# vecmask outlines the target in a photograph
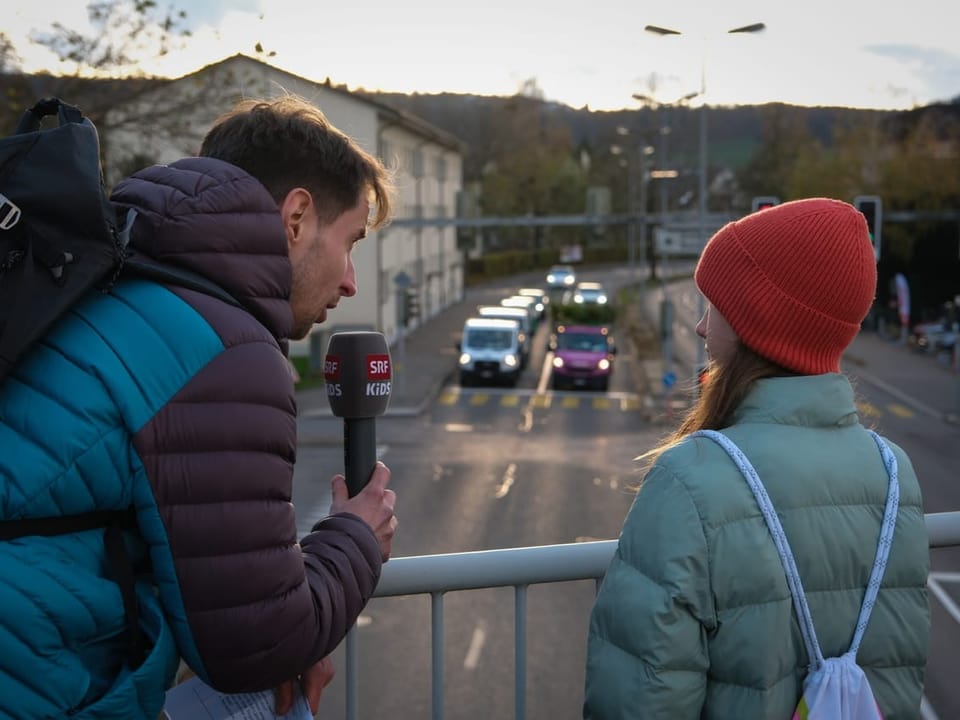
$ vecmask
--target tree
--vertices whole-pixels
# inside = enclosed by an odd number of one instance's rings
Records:
[[[487,149],[488,163],[482,178],[482,205],[484,214],[498,216],[569,214],[584,211],[586,179],[575,156],[575,149],[569,128],[550,111],[550,104],[522,92],[510,98],[491,119],[492,135]],[[558,243],[575,239],[579,231],[571,228],[553,228],[548,231],[541,227],[532,229],[505,229],[502,236],[515,239],[532,236],[534,249],[542,247],[546,236],[552,236]],[[528,80],[525,87],[529,94],[536,83]]]
[[[171,5],[162,8],[153,0],[92,0],[87,7],[90,29],[78,30],[55,20],[48,30],[34,30],[30,36],[30,41],[48,47],[71,71],[62,75],[35,75],[30,78],[30,92],[24,108],[41,96],[54,95],[80,107],[98,128],[105,167],[127,165],[134,161],[128,157],[111,158],[110,138],[119,130],[126,130],[146,139],[161,134],[175,137],[189,134],[192,111],[220,89],[197,83],[180,93],[154,93],[171,80],[150,75],[145,69],[150,62],[182,47],[190,33],[186,25],[186,12]],[[136,160],[141,165],[149,159],[141,150]]]

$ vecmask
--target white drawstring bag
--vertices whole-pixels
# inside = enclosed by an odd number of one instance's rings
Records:
[[[754,494],[780,555],[810,662],[810,670],[804,681],[802,696],[791,720],[882,720],[882,715],[864,671],[856,662],[856,656],[880,588],[892,541],[899,504],[898,468],[895,456],[879,435],[870,431],[879,448],[889,476],[888,494],[875,559],[861,608],[855,633],[849,650],[840,657],[823,658],[793,555],[778,516],[756,471],[743,453],[729,438],[716,431],[702,430],[692,435],[706,437],[718,443],[728,454],[740,470]]]

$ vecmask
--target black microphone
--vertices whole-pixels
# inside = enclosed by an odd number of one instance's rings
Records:
[[[389,403],[391,388],[391,362],[386,339],[381,333],[370,331],[346,331],[335,333],[330,337],[324,364],[324,376],[328,398],[333,414],[344,419],[344,473],[349,494],[352,498],[367,484],[376,464],[376,440],[375,417],[384,413]]]

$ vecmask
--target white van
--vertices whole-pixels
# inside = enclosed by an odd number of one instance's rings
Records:
[[[502,382],[515,387],[521,369],[520,346],[520,327],[517,321],[509,319],[469,318],[465,323],[460,341],[457,346],[460,353],[459,362],[460,382],[462,386],[467,386],[476,381]]]
[[[489,305],[490,306],[478,306],[477,313],[478,317],[499,319],[516,320],[520,325],[520,342],[521,368],[526,366],[532,343],[532,329],[529,311],[525,308],[509,307]]]

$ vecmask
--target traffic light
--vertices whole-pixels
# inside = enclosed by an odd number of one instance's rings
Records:
[[[757,212],[757,211],[778,205],[780,202],[779,198],[774,196],[758,196],[753,198],[752,203],[752,212]]]
[[[881,250],[882,210],[882,199],[878,196],[857,196],[854,200],[854,205],[865,217],[876,260],[879,261]]]
[[[410,325],[413,319],[417,318],[420,314],[419,295],[417,289],[413,288],[408,288],[404,294],[404,325]]]

